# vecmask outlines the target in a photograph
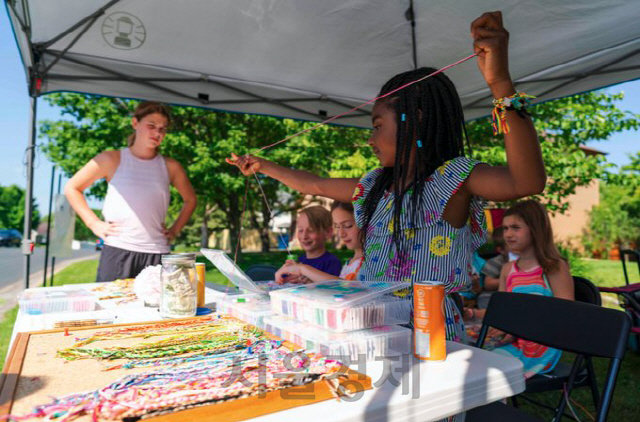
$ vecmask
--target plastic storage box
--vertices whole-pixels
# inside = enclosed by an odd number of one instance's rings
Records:
[[[246,273],[222,250],[210,249],[203,248],[200,251],[219,271],[243,293],[255,293],[264,295],[268,295],[269,291],[280,289],[293,285],[289,284],[279,285],[273,281],[255,281],[248,277]]]
[[[380,357],[408,353],[411,349],[412,330],[395,325],[384,326],[345,333],[336,333],[281,316],[271,316],[264,319],[265,330],[277,336],[292,342],[310,351],[341,360],[350,359],[356,362],[361,355],[370,360]]]
[[[226,314],[264,330],[264,318],[273,314],[268,296],[264,296],[257,294],[243,294],[239,295],[227,296],[216,304],[217,311]]]
[[[336,280],[294,287],[270,292],[271,306],[275,314],[281,315],[322,328],[335,332],[344,332],[409,322],[411,306],[410,294],[410,283]]]
[[[77,289],[43,288],[36,289],[28,289],[22,292],[18,299],[20,309],[24,312],[31,315],[56,312],[77,312],[94,311],[96,304],[96,296],[89,291]]]

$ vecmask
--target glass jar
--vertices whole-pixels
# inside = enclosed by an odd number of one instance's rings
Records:
[[[195,256],[190,256],[187,254],[177,254],[175,255],[163,255],[161,259],[162,266],[161,271],[161,280],[162,284],[160,306],[160,315],[164,318],[173,318],[192,317],[196,315],[197,295],[197,277],[195,267]]]

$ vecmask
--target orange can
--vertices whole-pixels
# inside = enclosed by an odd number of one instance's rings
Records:
[[[414,308],[414,355],[421,360],[438,361],[446,360],[446,346],[445,313],[444,303],[445,297],[445,291],[443,282],[431,281],[414,282],[413,306]]]
[[[197,307],[201,308],[205,306],[205,263],[196,263],[196,269],[198,281],[197,284]]]

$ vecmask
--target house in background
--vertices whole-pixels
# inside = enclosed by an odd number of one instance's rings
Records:
[[[563,214],[550,215],[551,224],[556,242],[579,250],[583,249],[581,242],[582,235],[588,224],[589,220],[589,211],[600,202],[600,179],[594,179],[589,185],[578,187],[575,193],[565,199],[569,204],[568,210]],[[490,206],[485,212],[488,229],[491,233],[494,227],[499,227],[502,223],[503,214],[506,209],[502,208],[495,208]],[[589,156],[607,154],[592,148],[584,147],[580,147],[583,152]]]
[[[575,193],[566,199],[569,204],[568,210],[563,214],[557,214],[551,217],[551,222],[556,242],[582,250],[581,237],[589,222],[589,211],[600,202],[600,179],[594,179],[589,185],[578,187]],[[607,154],[595,149],[582,146],[580,148],[587,156],[602,155]]]

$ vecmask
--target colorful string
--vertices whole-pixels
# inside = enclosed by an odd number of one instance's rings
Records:
[[[35,406],[30,414],[21,416],[10,416],[11,421],[32,418],[60,419],[66,422],[82,415],[91,415],[92,420],[112,420],[153,415],[159,412],[174,411],[190,407],[259,394],[296,385],[302,385],[331,376],[340,376],[343,367],[340,362],[311,355],[296,353],[282,346],[279,341],[261,340],[248,347],[220,356],[211,355],[165,360],[164,364],[188,365],[168,368],[126,376],[101,389],[54,398],[51,403]]]

